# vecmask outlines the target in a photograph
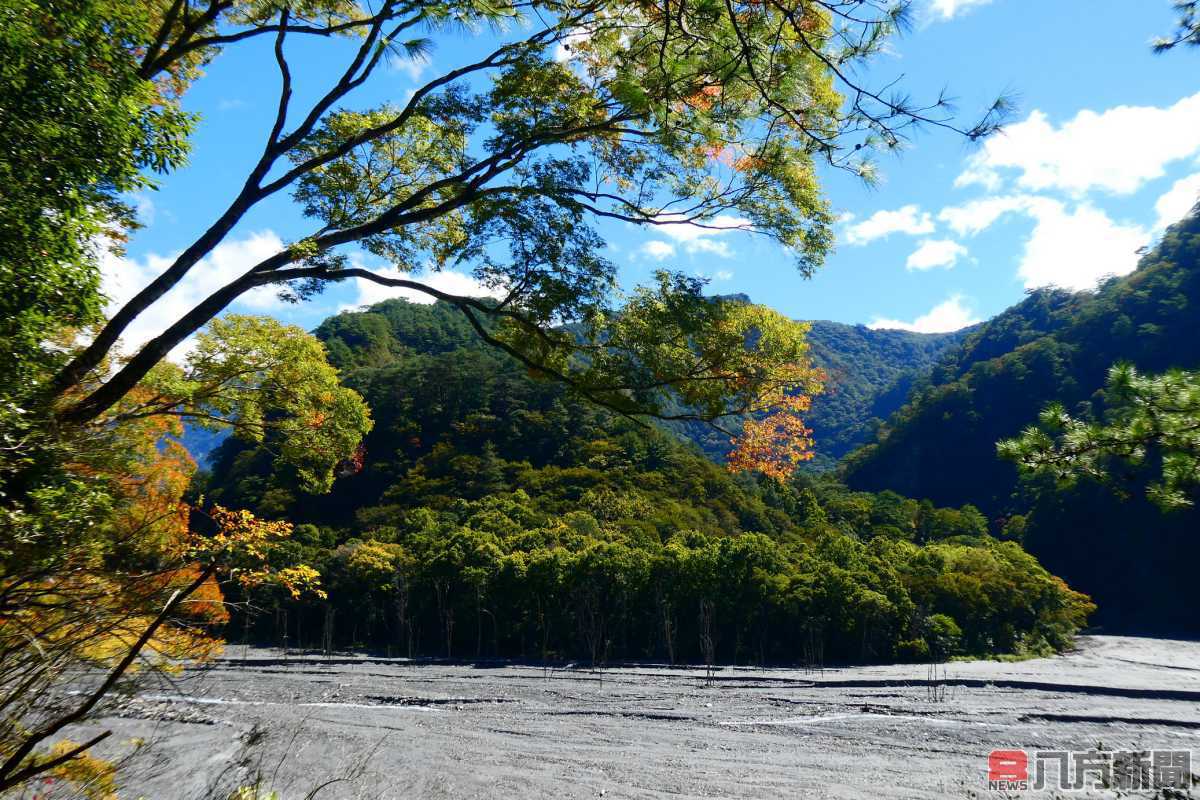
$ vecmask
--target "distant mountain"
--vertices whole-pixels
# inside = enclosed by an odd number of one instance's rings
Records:
[[[901,406],[915,383],[923,379],[944,353],[962,341],[967,331],[937,334],[926,334],[895,330],[874,330],[861,325],[852,326],[828,321],[814,321],[809,337],[815,362],[828,373],[827,391],[815,399],[808,421],[814,432],[820,463],[831,463],[872,438],[876,427]]]
[[[875,330],[862,325],[851,325],[828,321],[813,321],[809,337],[813,362],[827,372],[826,392],[815,398],[806,422],[814,430],[815,456],[809,466],[815,471],[830,470],[847,452],[872,440],[877,425],[901,407],[913,386],[923,380],[944,355],[963,341],[970,329],[952,333],[925,334],[896,330]],[[703,424],[679,424],[667,426],[695,442],[712,458],[721,461],[729,450],[728,437]]]
[[[180,441],[195,460],[199,467],[204,468],[211,466],[212,457],[217,448],[229,437],[229,430],[211,430],[191,424],[185,423]]]
[[[1087,484],[1072,492],[1043,491],[1033,496],[1018,484],[1015,466],[996,458],[996,441],[1014,436],[1035,421],[1042,407],[1055,400],[1078,413],[1102,413],[1106,372],[1115,361],[1130,361],[1145,373],[1200,366],[1200,213],[1174,225],[1131,275],[1109,280],[1094,292],[1039,291],[970,333],[931,370],[929,381],[879,430],[875,441],[847,457],[843,475],[852,488],[871,491],[890,490],[942,504],[971,503],[1018,534],[1047,567],[1098,600],[1102,623],[1137,631],[1200,632],[1193,605],[1178,599],[1191,595],[1193,569],[1200,554],[1200,511],[1163,514],[1143,500],[1134,475],[1127,497]]]

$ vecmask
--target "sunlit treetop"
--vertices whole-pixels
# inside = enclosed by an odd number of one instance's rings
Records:
[[[178,436],[180,421],[214,429],[229,429],[245,440],[267,443],[279,462],[294,469],[301,485],[309,491],[329,491],[339,465],[353,457],[362,437],[373,427],[368,410],[360,395],[340,384],[336,370],[329,365],[320,342],[301,329],[268,318],[230,315],[215,320],[199,335],[182,365],[169,361],[162,362],[104,418],[104,425],[153,425],[160,420],[172,421],[177,428],[164,431]]]

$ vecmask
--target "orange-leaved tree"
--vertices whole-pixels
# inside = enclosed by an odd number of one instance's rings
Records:
[[[209,514],[215,531],[207,535],[190,533],[184,525],[144,573],[105,570],[102,564],[82,564],[80,573],[65,579],[57,575],[26,586],[22,603],[0,621],[0,646],[3,650],[4,717],[0,734],[0,792],[38,780],[54,780],[111,786],[113,769],[109,763],[84,754],[111,735],[105,729],[78,743],[61,736],[68,727],[92,720],[135,675],[158,671],[176,672],[184,662],[209,659],[221,646],[212,626],[228,619],[218,580],[237,580],[244,588],[274,582],[296,597],[307,591],[323,597],[318,573],[306,565],[275,571],[266,562],[272,545],[291,535],[290,523],[261,521],[248,512],[215,507]],[[60,691],[68,679],[85,688],[68,695]]]
[[[797,394],[781,402],[779,409],[763,417],[747,419],[739,436],[732,440],[734,447],[728,456],[727,465],[731,471],[757,471],[770,478],[782,482],[791,476],[802,463],[814,458],[812,430],[805,425],[802,415],[811,408],[811,397]]]
[[[811,407],[812,398],[823,391],[826,374],[811,363],[806,335],[811,326],[782,318],[773,312],[747,305],[748,322],[754,338],[752,351],[772,353],[779,362],[768,368],[764,363],[762,370],[773,375],[775,379],[755,404],[748,405],[741,411],[745,415],[740,432],[730,438],[732,449],[727,458],[727,468],[732,471],[755,471],[781,482],[791,476],[801,464],[813,458],[812,430],[805,425],[803,417]],[[781,351],[788,355],[779,359]]]
[[[4,518],[7,536],[0,557],[0,792],[47,777],[66,782],[82,776],[104,786],[104,761],[82,756],[110,734],[104,730],[79,743],[63,738],[68,727],[101,716],[119,688],[129,688],[136,679],[211,657],[220,648],[219,627],[229,619],[220,583],[235,580],[243,587],[272,582],[295,597],[306,591],[320,594],[319,575],[305,564],[278,571],[268,567],[271,548],[290,534],[291,525],[217,507],[204,512],[184,502],[196,465],[180,442],[185,419],[230,428],[243,437],[269,440],[289,466],[301,484],[317,490],[329,487],[340,462],[354,456],[371,421],[360,397],[340,385],[318,342],[303,331],[268,320],[235,317],[220,321],[202,335],[182,365],[162,364],[96,423],[53,436],[33,428],[4,453],[0,468],[19,477],[37,469],[47,473]]]

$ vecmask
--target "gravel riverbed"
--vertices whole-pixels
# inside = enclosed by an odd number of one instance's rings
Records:
[[[344,655],[331,658],[233,646],[216,662],[128,699],[98,723],[115,731],[108,752],[115,755],[136,737],[149,743],[130,765],[122,797],[177,800],[219,796],[259,775],[286,799],[301,798],[330,780],[315,798],[903,798],[990,797],[986,785],[988,752],[999,747],[1037,750],[1193,750],[1193,771],[1200,772],[1200,643],[1089,635],[1079,639],[1078,650],[1058,657],[1017,662],[961,662],[939,667],[932,683],[926,666],[902,665],[819,670],[722,668],[706,683],[703,670],[637,666],[592,670],[500,664],[452,664]],[[1105,792],[1068,792],[1063,797],[1119,796]]]

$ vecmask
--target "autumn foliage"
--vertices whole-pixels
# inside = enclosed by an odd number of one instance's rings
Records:
[[[0,709],[0,792],[32,781],[73,787],[88,797],[111,798],[115,771],[111,763],[87,754],[98,739],[77,743],[61,737],[71,725],[86,720],[112,691],[134,685],[135,676],[177,672],[185,662],[211,659],[223,645],[219,630],[230,618],[222,583],[235,581],[242,587],[275,585],[294,600],[306,593],[323,598],[318,571],[302,563],[275,570],[268,564],[272,549],[291,534],[290,524],[260,520],[250,512],[199,508],[184,499],[197,465],[180,442],[182,427],[176,415],[143,412],[162,395],[140,387],[115,408],[112,422],[61,444],[64,481],[74,494],[64,494],[54,527],[30,527],[21,559],[14,547],[0,576],[0,687],[8,701]],[[47,701],[66,682],[79,687],[68,702]]]
[[[811,408],[811,398],[805,395],[797,395],[784,399],[777,409],[759,419],[747,419],[740,435],[731,440],[734,447],[726,462],[730,471],[757,471],[781,483],[792,475],[800,464],[813,458],[813,445],[812,430],[805,425],[801,415]]]

